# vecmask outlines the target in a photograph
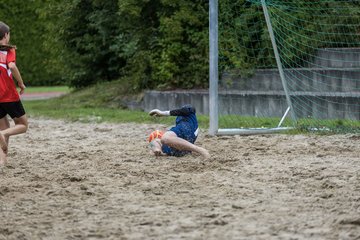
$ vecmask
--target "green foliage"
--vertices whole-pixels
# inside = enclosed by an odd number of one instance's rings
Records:
[[[208,53],[208,35],[207,10],[208,6],[203,1],[195,2],[183,0],[174,2],[174,1],[163,0],[162,2],[164,9],[159,18],[159,32],[161,37],[158,42],[160,49],[160,54],[156,55],[152,62],[152,68],[156,71],[153,71],[152,78],[157,80],[158,86],[162,86],[167,88],[176,87],[186,88],[201,87],[205,87],[207,82],[207,75],[208,69],[207,65]]]
[[[27,92],[25,93],[45,93],[56,92],[60,92],[65,94],[70,92],[72,90],[68,88],[70,87],[64,86],[40,86],[36,87],[27,87],[25,91]]]
[[[40,20],[41,16],[41,9],[50,1],[42,0],[31,0],[27,1],[19,0],[13,0],[11,1],[0,1],[0,20],[8,24],[11,29],[11,42],[17,46],[17,64],[24,80],[25,84],[28,86],[51,85],[57,85],[62,82],[61,73],[63,71],[52,67],[55,56],[51,55],[44,46],[45,38],[46,40],[47,23]]]
[[[49,85],[61,83],[67,83],[70,87],[81,88],[105,81],[121,80],[130,85],[132,90],[137,91],[147,88],[182,88],[202,87],[206,86],[208,77],[207,30],[207,1],[180,1],[176,2],[157,0],[111,0],[107,1],[93,0],[34,0],[26,2],[15,0],[13,9],[26,9],[21,13],[33,23],[34,29],[30,29],[22,22],[15,18],[9,24],[17,26],[23,30],[25,36],[29,36],[29,30],[34,31],[38,35],[32,35],[27,42],[20,38],[18,32],[14,40],[26,43],[33,43],[32,51],[24,52],[24,62],[30,65],[24,70],[41,68],[44,80],[40,79],[38,71],[31,71],[32,76],[41,84]],[[35,67],[30,66],[31,62]]]
[[[117,0],[102,1],[98,0],[69,0],[61,3],[54,3],[50,9],[59,15],[64,24],[55,26],[55,30],[52,35],[58,32],[62,33],[57,38],[64,44],[65,48],[62,52],[64,57],[63,61],[67,69],[66,76],[69,80],[70,86],[78,88],[91,85],[100,81],[108,81],[116,79],[120,77],[120,68],[124,66],[124,59],[117,54],[117,37],[119,34],[119,25],[120,19],[117,13]]]
[[[315,49],[329,47],[354,47],[359,41],[358,29],[353,26],[357,26],[360,19],[360,4],[353,1],[343,1],[285,0],[266,0],[279,52],[282,57],[282,62],[285,67],[295,67],[306,66],[307,62],[310,61],[309,56],[313,56]],[[219,55],[221,71],[236,72],[240,71],[240,75],[245,75],[252,72],[255,68],[271,68],[276,67],[271,44],[260,0],[239,0],[235,1],[227,0],[219,1],[219,7],[220,11],[219,18]],[[343,38],[346,33],[346,40]]]
[[[233,1],[229,0],[219,1],[219,46],[220,71],[233,72],[242,75],[247,75],[251,74],[253,69],[257,67],[263,67],[261,68],[271,67],[275,65],[272,48],[263,13],[261,6],[257,3],[252,3],[245,0],[241,0]]]
[[[197,1],[193,2],[184,0],[180,1],[143,1],[139,5],[139,1],[129,0],[119,1],[119,14],[126,20],[121,24],[125,39],[129,40],[126,49],[131,51],[126,51],[128,58],[126,69],[127,76],[132,76],[134,89],[155,88],[167,89],[176,88],[183,88],[204,87],[207,85],[208,73],[208,40],[207,1]]]
[[[194,2],[185,0],[176,2],[155,0],[123,0],[119,1],[115,0],[104,1],[94,0],[67,0],[60,3],[53,2],[47,10],[54,14],[48,14],[48,18],[56,14],[59,21],[64,24],[54,26],[51,36],[60,40],[65,48],[60,51],[67,70],[65,74],[71,86],[79,88],[91,85],[101,81],[111,81],[121,78],[126,82],[131,82],[132,90],[136,91],[147,88],[184,88],[203,87],[207,85],[208,74],[207,31],[208,26],[207,17],[207,1],[198,1]],[[57,32],[62,35],[56,36]]]
[[[54,85],[66,83],[72,87],[80,88],[106,81],[121,80],[135,92],[143,89],[206,88],[208,83],[208,1],[202,0],[109,0],[105,1],[97,0],[13,0],[6,3],[0,1],[0,19],[8,23],[12,29],[12,43],[18,45],[18,64],[27,85]],[[343,27],[342,23],[347,23],[351,26],[359,22],[359,5],[353,1],[317,1],[315,5],[312,0],[291,0],[285,1],[274,0],[267,1],[275,28],[282,30],[277,36],[278,44],[287,44],[285,52],[280,53],[289,58],[289,63],[302,64],[296,58],[303,59],[314,47],[331,47],[331,42],[341,42],[341,35],[324,36],[317,28],[318,24],[322,24],[335,32],[350,32],[354,29],[335,29]],[[272,48],[259,0],[224,0],[219,2],[219,34],[221,71],[239,71],[243,74],[250,74],[254,68],[275,66]],[[324,18],[322,23],[314,22],[314,16],[321,15],[325,8],[329,17],[332,11],[342,11],[340,19]],[[329,44],[325,45],[320,41],[313,40],[326,37]],[[314,6],[298,12],[298,7],[303,5]],[[309,36],[298,41],[300,36]]]

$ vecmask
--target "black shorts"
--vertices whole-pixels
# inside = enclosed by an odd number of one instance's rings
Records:
[[[21,101],[17,101],[19,102],[6,102],[0,103],[0,118],[4,118],[8,113],[12,119],[22,117],[24,114],[25,116],[25,111]]]

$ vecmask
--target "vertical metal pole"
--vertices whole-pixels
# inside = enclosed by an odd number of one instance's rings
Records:
[[[210,50],[209,55],[209,64],[210,62],[209,71],[209,116],[210,120],[209,129],[209,135],[215,135],[218,130],[218,0],[209,0],[209,46]]]
[[[273,30],[271,22],[270,15],[269,15],[265,0],[261,0],[263,10],[265,17],[266,22],[271,40],[274,52],[277,65],[282,83],[286,97],[287,102],[290,109],[291,116],[295,124],[296,118],[289,93],[288,90],[286,81],[280,58]]]

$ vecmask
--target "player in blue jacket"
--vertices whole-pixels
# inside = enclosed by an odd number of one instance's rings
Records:
[[[193,152],[200,154],[204,158],[206,159],[210,157],[209,152],[205,149],[201,147],[194,144],[197,138],[199,132],[198,123],[196,116],[196,109],[189,105],[182,106],[182,108],[168,111],[160,111],[159,109],[155,109],[149,112],[149,115],[158,117],[167,116],[176,116],[176,125],[169,130],[162,134],[151,134],[149,139],[150,143],[151,152],[158,156],[162,155],[179,156],[183,156],[186,154]]]

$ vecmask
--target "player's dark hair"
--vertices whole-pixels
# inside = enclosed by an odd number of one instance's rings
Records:
[[[6,36],[4,35],[10,32],[10,27],[6,24],[5,23],[0,21],[0,40],[4,38]]]

